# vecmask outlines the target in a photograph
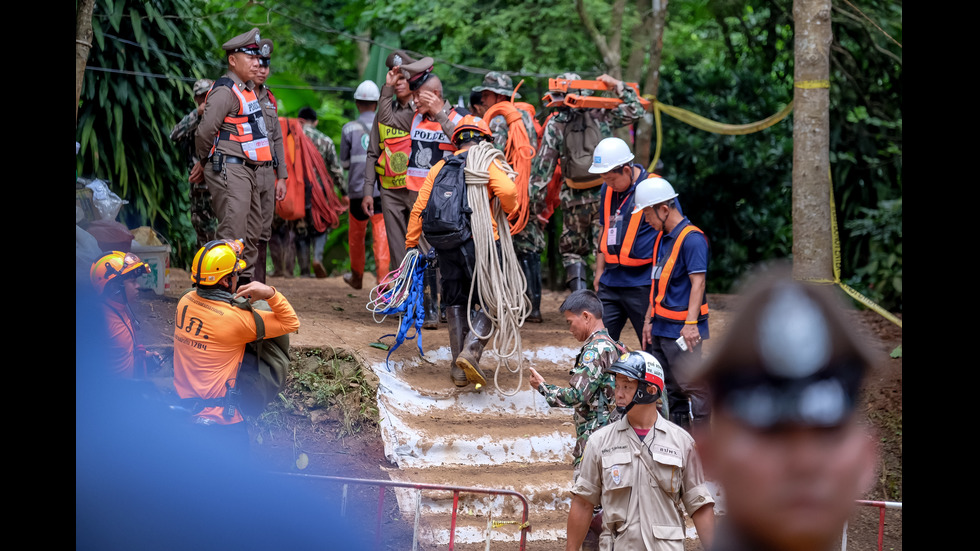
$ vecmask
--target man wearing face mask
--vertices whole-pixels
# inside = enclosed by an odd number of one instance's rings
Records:
[[[714,520],[714,501],[705,481],[702,465],[693,438],[681,428],[659,415],[656,403],[664,389],[663,370],[658,361],[647,352],[635,351],[623,355],[606,370],[615,376],[615,395],[617,410],[623,415],[621,419],[596,431],[587,442],[579,476],[573,488],[567,527],[566,551],[579,550],[592,520],[593,507],[601,503],[603,510],[603,531],[600,537],[600,549],[643,549],[663,551],[683,551],[685,538],[685,512],[691,517],[703,546],[710,547],[713,542]]]
[[[258,256],[258,248],[262,230],[256,221],[261,219],[259,169],[273,164],[273,151],[269,136],[269,126],[263,114],[253,80],[258,76],[261,38],[257,27],[233,38],[221,46],[227,55],[228,71],[218,79],[208,93],[195,141],[197,155],[201,162],[207,184],[212,196],[214,210],[218,220],[217,235],[218,239],[236,239],[244,236],[244,254],[248,267],[242,275],[242,281],[251,281]]]

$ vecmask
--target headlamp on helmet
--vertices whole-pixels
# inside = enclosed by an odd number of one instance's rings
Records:
[[[452,141],[457,147],[464,142],[469,140],[480,139],[487,141],[491,141],[493,137],[492,133],[487,124],[483,119],[470,115],[466,115],[460,121],[454,130],[451,137]]]
[[[246,266],[245,261],[241,259],[244,249],[242,239],[234,240],[217,240],[209,242],[197,252],[192,263],[192,277],[194,285],[214,286],[228,275],[236,275],[242,272]]]
[[[107,285],[111,282],[121,282],[127,279],[134,278],[150,273],[150,267],[135,254],[118,251],[112,251],[102,255],[99,259],[94,262],[90,270],[90,279],[96,291],[100,294],[104,294]]]

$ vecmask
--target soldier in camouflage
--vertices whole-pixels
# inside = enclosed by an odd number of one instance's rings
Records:
[[[585,264],[585,259],[596,250],[601,227],[598,223],[599,203],[599,186],[588,189],[575,189],[563,184],[560,193],[560,205],[563,212],[563,229],[559,244],[566,273],[566,282],[571,290],[588,288]],[[530,203],[533,207],[532,217],[543,223],[545,218],[539,216],[544,210],[548,184],[565,149],[564,137],[565,127],[571,118],[571,108],[559,107],[557,112],[548,121],[543,131],[542,142],[534,159],[529,186]],[[610,137],[614,129],[629,125],[638,120],[644,111],[636,91],[619,80],[607,75],[601,75],[596,79],[607,84],[623,102],[614,109],[587,109],[588,113],[597,124],[602,137]],[[556,77],[571,80],[580,80],[579,74],[564,73]]]
[[[316,232],[312,219],[311,189],[307,191],[306,210],[306,216],[302,219],[295,221],[296,249],[299,262],[301,275],[308,275],[310,267],[310,248],[313,247],[313,259],[312,264],[316,277],[322,278],[328,276],[322,262],[326,237],[326,232]],[[300,110],[299,117],[303,125],[303,132],[313,143],[322,157],[338,192],[339,197],[345,205],[349,205],[349,199],[343,171],[334,143],[331,138],[317,129],[318,120],[315,111],[307,107]]]
[[[194,137],[207,94],[214,82],[209,79],[198,79],[193,86],[193,93],[197,108],[188,113],[185,117],[175,125],[170,134],[170,139],[177,144],[179,150],[185,154],[190,172],[188,180],[190,185],[191,219],[192,224],[197,234],[198,248],[215,239],[218,222],[211,205],[211,195],[205,182],[202,167],[195,153]]]
[[[559,308],[569,325],[569,330],[578,341],[584,343],[570,372],[569,389],[547,383],[537,371],[530,367],[530,385],[544,396],[551,407],[573,407],[577,439],[573,454],[574,473],[576,478],[586,442],[591,434],[599,428],[618,418],[615,402],[613,377],[604,371],[627,350],[623,344],[611,338],[605,328],[602,319],[602,303],[592,290],[578,290],[569,295]]]
[[[529,222],[513,239],[514,248],[520,260],[528,286],[527,291],[533,307],[526,320],[537,323],[542,322],[540,307],[542,285],[541,281],[540,256],[545,246],[544,232],[538,224]],[[510,102],[512,97],[521,98],[520,94],[516,93],[510,76],[496,71],[487,73],[481,85],[473,88],[472,91],[481,93],[481,106],[485,110],[501,102]],[[494,136],[493,143],[497,149],[504,151],[509,137],[509,126],[504,115],[497,115],[487,122]],[[531,113],[518,107],[530,144],[536,151],[538,147],[537,135]],[[507,159],[512,168],[515,164],[513,159]]]

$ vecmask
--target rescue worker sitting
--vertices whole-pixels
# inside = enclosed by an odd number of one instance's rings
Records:
[[[469,149],[480,142],[492,140],[492,134],[484,121],[469,114],[461,119],[451,135],[452,142],[458,149],[455,154],[439,160],[429,171],[420,189],[410,217],[405,244],[407,249],[417,248],[423,231],[427,241],[436,249],[440,267],[443,301],[446,305],[452,355],[451,379],[458,388],[476,383],[478,389],[487,384],[489,378],[478,364],[488,339],[481,339],[479,335],[489,335],[493,321],[481,310],[471,310],[467,320],[466,311],[471,285],[475,285],[475,249],[470,227],[470,218],[464,174]],[[509,214],[519,207],[516,185],[499,166],[493,164],[489,165],[488,200],[498,198],[504,211]],[[499,239],[496,222],[492,221],[494,238]],[[478,288],[474,292],[473,304],[479,303]]]
[[[151,273],[149,267],[134,254],[117,251],[112,251],[104,254],[94,262],[90,270],[90,280],[101,301],[103,317],[105,321],[109,343],[105,355],[110,373],[126,378],[145,378],[147,371],[145,361],[148,353],[135,337],[139,326],[131,307],[138,295],[137,278],[142,275]],[[159,353],[151,352],[150,355],[160,358]]]
[[[567,526],[566,551],[579,550],[593,517],[593,507],[601,503],[603,509],[600,548],[604,550],[619,549],[684,551],[685,547],[685,520],[681,505],[692,519],[702,544],[709,549],[713,542],[714,520],[714,500],[706,484],[701,461],[693,438],[685,431],[659,414],[656,403],[664,388],[664,373],[658,361],[647,352],[635,351],[621,356],[608,370],[615,375],[615,400],[623,418],[594,432],[587,441],[579,475],[574,484]]]
[[[599,219],[601,230],[596,259],[594,286],[603,305],[604,321],[611,337],[618,341],[627,319],[631,322],[639,343],[643,341],[642,328],[648,308],[651,283],[650,276],[653,247],[658,231],[644,221],[642,212],[633,213],[637,183],[646,179],[649,175],[643,166],[633,162],[634,154],[623,139],[612,137],[601,140],[595,148],[589,173],[601,175],[604,183],[600,189]]]
[[[242,241],[216,240],[201,248],[193,258],[191,275],[195,289],[184,294],[177,305],[174,334],[174,385],[178,394],[193,414],[193,425],[206,428],[212,438],[223,439],[222,444],[247,453],[249,442],[246,424],[237,404],[236,378],[245,353],[245,345],[257,339],[257,329],[253,311],[239,307],[233,302],[244,297],[250,302],[265,300],[272,311],[255,310],[264,323],[265,338],[273,338],[296,331],[300,325],[297,315],[288,301],[275,288],[254,280],[238,288],[239,276],[247,266],[242,258]]]

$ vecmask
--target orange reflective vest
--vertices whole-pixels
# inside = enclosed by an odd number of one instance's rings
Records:
[[[704,236],[704,232],[690,223],[682,229],[675,242],[668,258],[661,269],[659,277],[651,287],[651,302],[653,309],[653,316],[681,322],[686,321],[688,313],[688,304],[684,304],[682,309],[674,309],[668,308],[662,304],[670,278],[684,240],[688,234],[695,232]],[[702,303],[698,317],[698,321],[702,321],[707,318],[709,311],[705,294],[702,298]],[[653,259],[658,258],[659,248],[664,234],[662,230],[658,235],[654,246]]]
[[[246,158],[254,162],[265,162],[272,161],[272,153],[260,104],[254,91],[246,89],[240,90],[230,78],[222,77],[215,82],[212,91],[218,86],[224,86],[230,89],[239,100],[239,108],[237,113],[227,115],[224,119],[209,155],[213,155],[219,139],[239,143]]]
[[[408,132],[379,123],[378,126],[381,151],[375,169],[382,187],[386,189],[401,188],[407,184],[406,173],[409,162],[409,155],[411,151],[411,139]]]
[[[607,245],[610,221],[614,213],[612,207],[612,196],[614,192],[608,185],[605,189],[603,205],[603,226],[600,238],[600,250],[603,254],[607,264],[618,264],[624,266],[641,266],[651,264],[653,259],[644,253],[644,249],[649,250],[649,237],[647,239],[645,248],[641,242],[639,247],[635,247],[638,233],[644,220],[642,211],[630,215],[629,222],[619,250],[619,254],[610,253]],[[634,195],[631,191],[630,197],[619,207],[620,212],[632,212],[634,202]]]
[[[407,187],[413,191],[419,191],[429,171],[436,163],[444,158],[447,152],[452,152],[456,149],[443,131],[441,124],[437,121],[426,118],[417,111],[412,121],[410,132],[411,144],[411,151],[406,173]],[[449,113],[449,118],[455,125],[463,118],[453,108]]]

